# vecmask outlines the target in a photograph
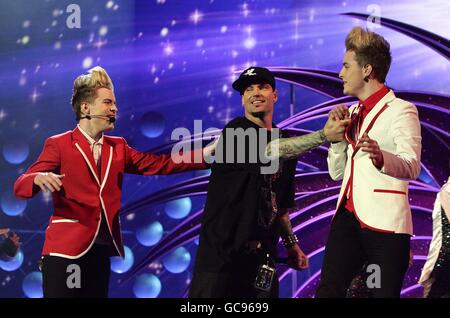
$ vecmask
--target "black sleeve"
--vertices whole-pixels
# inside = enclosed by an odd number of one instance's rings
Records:
[[[283,162],[282,173],[280,178],[279,187],[279,197],[278,204],[279,208],[286,209],[295,207],[295,178],[297,159],[288,160]]]
[[[234,137],[235,129],[242,129],[244,130],[249,128],[247,122],[239,117],[230,121],[223,129],[215,150],[215,161],[212,166],[212,170],[225,170],[229,171],[240,170],[248,170],[254,169],[257,164],[251,164],[247,163],[249,155],[249,150],[247,146],[238,149],[238,145],[235,141],[231,144],[235,147],[233,149],[233,154],[227,154],[227,140]],[[237,162],[238,155],[244,156],[246,162]],[[243,155],[241,152],[245,152]]]

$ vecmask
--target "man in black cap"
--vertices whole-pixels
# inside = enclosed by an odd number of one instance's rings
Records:
[[[272,122],[274,106],[278,97],[274,75],[267,69],[259,67],[250,67],[242,72],[239,77],[233,84],[233,88],[240,92],[245,112],[244,117],[236,117],[225,126],[216,148],[216,159],[212,166],[207,198],[203,216],[198,249],[193,276],[188,297],[197,298],[247,298],[278,297],[278,280],[275,270],[275,261],[277,253],[277,245],[280,235],[287,252],[287,263],[292,269],[301,270],[308,267],[308,258],[299,247],[297,238],[293,232],[289,218],[288,209],[294,207],[296,159],[277,161],[276,169],[267,173],[268,163],[272,164],[264,154],[267,145],[265,141],[284,136]],[[342,140],[344,128],[334,122],[328,122],[324,129],[304,136],[300,141],[305,152],[328,141]],[[236,139],[242,143],[236,145]]]

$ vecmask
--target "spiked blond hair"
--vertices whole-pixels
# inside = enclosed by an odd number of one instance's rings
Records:
[[[97,88],[107,88],[113,90],[113,85],[111,80],[106,71],[100,66],[97,66],[88,70],[88,74],[84,74],[77,77],[74,82],[73,89],[73,94],[71,100],[72,108],[76,115],[76,120],[79,121],[81,116],[81,104],[85,102],[92,103],[95,99],[97,95]]]
[[[390,43],[378,34],[361,28],[362,27],[354,27],[350,32],[345,40],[346,50],[349,51],[354,51],[356,56],[356,60],[361,67],[370,64],[373,70],[372,74],[380,83],[384,83],[392,60],[390,49]]]

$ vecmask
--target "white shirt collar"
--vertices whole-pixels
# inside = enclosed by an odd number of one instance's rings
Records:
[[[103,143],[103,133],[102,135],[98,142],[97,142],[92,138],[83,130],[79,124],[77,126],[80,131],[85,137],[91,146],[92,145],[96,143],[102,145]]]

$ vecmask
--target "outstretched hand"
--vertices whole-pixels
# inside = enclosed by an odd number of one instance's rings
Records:
[[[333,108],[329,113],[329,118],[336,120],[336,121],[339,120],[349,119],[350,118],[350,114],[347,106],[340,104]]]
[[[346,127],[350,124],[350,119],[338,119],[336,120],[334,116],[329,116],[329,117],[324,127],[324,133],[328,141],[332,142],[336,142],[343,141],[344,139],[344,135]]]
[[[62,182],[61,180],[65,175],[61,175],[55,174],[51,172],[50,173],[46,172],[42,172],[37,175],[34,179],[34,184],[35,184],[40,187],[40,188],[43,192],[47,192],[48,190],[52,192],[56,191],[60,191],[62,186]]]

